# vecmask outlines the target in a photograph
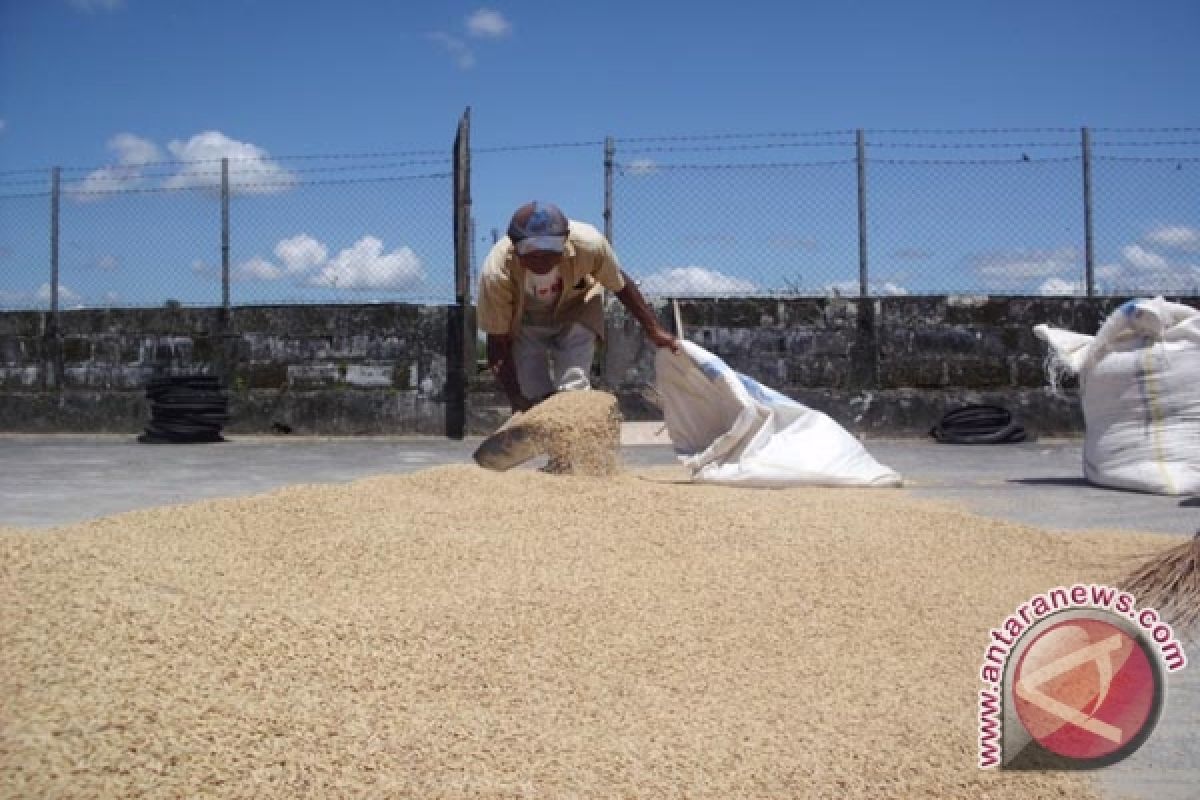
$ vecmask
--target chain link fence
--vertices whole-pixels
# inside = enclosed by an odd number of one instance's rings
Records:
[[[614,140],[612,147],[614,245],[650,295],[773,296],[883,295],[963,293],[1025,295],[1142,294],[1196,294],[1200,286],[1200,129],[1038,129],[828,131],[811,133]]]
[[[793,296],[931,294],[1195,294],[1200,291],[1200,129],[855,130],[615,139],[471,148],[469,198],[471,279],[514,208],[531,199],[549,200],[609,233],[623,264],[650,296]],[[402,152],[273,157],[259,151],[236,158],[0,172],[0,309],[138,306],[407,302],[450,303],[456,298],[453,159],[449,148]]]
[[[320,303],[449,302],[454,298],[454,259],[451,233],[451,158],[426,152],[279,158],[265,156],[55,170],[38,178],[27,172],[0,175],[0,257],[5,265],[0,282],[0,308],[48,308],[51,301],[51,274],[58,269],[58,308],[140,307],[170,304],[205,306]]]
[[[839,288],[857,294],[859,277],[855,145],[854,132],[834,132],[779,140],[770,135],[736,141],[725,137],[617,140],[613,144],[613,241],[622,261],[647,295],[704,296],[741,296],[818,293]]]

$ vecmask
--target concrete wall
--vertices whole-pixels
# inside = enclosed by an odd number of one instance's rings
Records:
[[[447,306],[386,305],[249,307],[233,309],[227,321],[217,309],[80,310],[60,313],[60,331],[49,330],[50,315],[38,312],[0,312],[0,431],[138,432],[149,418],[142,388],[150,377],[171,370],[207,371],[225,376],[231,393],[231,433],[269,432],[285,428],[301,434],[445,434],[448,391],[446,353],[452,310]],[[1077,392],[1069,380],[1058,393],[1046,388],[1044,345],[1031,334],[1038,322],[1091,334],[1124,298],[953,297],[835,298],[680,300],[686,336],[717,354],[736,369],[830,415],[851,430],[867,433],[924,435],[948,409],[967,402],[993,402],[1011,408],[1035,434],[1069,434],[1083,431]],[[637,324],[611,299],[609,335],[594,378],[618,394],[627,419],[660,418],[652,399],[653,355]],[[470,376],[467,419],[470,432],[489,432],[506,417],[506,404],[484,372]],[[671,311],[662,304],[658,310],[665,321]]]
[[[1045,368],[1046,347],[1031,332],[1040,323],[1090,334],[1127,298],[1079,298],[942,296],[938,297],[840,298],[805,298],[770,300],[682,300],[678,302],[687,337],[718,355],[733,368],[833,417],[851,430],[873,434],[925,435],[947,410],[966,403],[995,403],[1011,409],[1035,435],[1079,434],[1084,429],[1075,380],[1064,381],[1059,392],[1048,389]],[[640,339],[637,323],[617,308],[610,313],[610,338],[605,367],[621,399],[623,411],[629,418],[653,418],[657,412],[643,390],[653,373],[651,352]],[[1195,305],[1200,298],[1178,300]]]
[[[150,417],[143,387],[153,375],[192,371],[221,374],[230,390],[232,420],[225,430],[236,433],[290,429],[297,433],[350,434],[391,433],[444,434],[445,426],[446,345],[448,310],[445,306],[386,305],[356,306],[295,306],[234,308],[226,321],[218,308],[188,308],[85,310],[61,312],[59,331],[50,330],[51,316],[40,312],[0,312],[0,431],[51,431],[137,432]]]

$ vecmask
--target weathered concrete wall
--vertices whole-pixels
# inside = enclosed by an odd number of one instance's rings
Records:
[[[168,370],[208,371],[224,376],[231,391],[232,434],[287,429],[304,434],[446,434],[449,307],[397,305],[236,307],[226,322],[218,309],[81,310],[61,313],[59,332],[49,330],[49,314],[34,312],[0,312],[0,430],[137,432],[150,417],[142,392],[149,378]],[[1039,322],[1090,334],[1125,298],[897,297],[861,300],[842,298],[680,300],[686,336],[724,358],[733,368],[826,413],[851,430],[867,433],[924,435],[948,409],[971,401],[1008,406],[1036,434],[1071,434],[1083,431],[1077,391],[1069,380],[1058,393],[1046,388],[1044,345],[1031,332]],[[594,378],[618,393],[627,419],[660,418],[652,402],[653,354],[636,324],[613,299],[608,320],[609,336]],[[491,432],[507,415],[507,405],[486,373],[470,376],[467,427],[473,433]],[[658,311],[667,322],[670,308],[660,304]]]
[[[290,429],[298,433],[350,434],[371,433],[445,433],[447,307],[388,304],[363,306],[295,306],[234,308],[226,321],[219,309],[192,308],[85,310],[61,312],[58,332],[50,330],[51,316],[38,312],[0,313],[0,430],[129,432],[140,431],[149,417],[143,394],[147,380],[159,374],[195,371],[222,375],[230,391],[232,420],[226,429],[234,433]]]
[[[880,434],[924,434],[951,408],[967,403],[994,403],[1010,408],[1035,435],[1076,434],[1084,430],[1076,383],[1066,379],[1058,392],[1048,389],[1045,367],[1046,348],[1031,332],[1040,323],[1090,334],[1127,298],[1078,298],[945,296],[933,297],[752,299],[748,300],[679,300],[686,337],[715,353],[735,369],[829,415],[853,431]],[[628,418],[654,418],[657,412],[643,390],[653,376],[653,354],[640,337],[637,323],[617,305],[610,310],[606,371]],[[1197,304],[1199,298],[1181,298],[1179,302]],[[670,316],[664,307],[659,312],[664,321]]]

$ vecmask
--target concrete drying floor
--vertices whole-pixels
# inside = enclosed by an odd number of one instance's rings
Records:
[[[480,439],[453,441],[432,437],[313,438],[303,437],[231,437],[228,442],[206,445],[140,445],[132,435],[0,435],[0,526],[50,527],[140,508],[186,503],[207,498],[255,494],[291,484],[344,482],[371,475],[412,471],[440,464],[468,462]],[[989,447],[955,447],[924,440],[877,440],[865,444],[875,458],[904,475],[907,489],[916,496],[958,502],[976,513],[1059,530],[1122,529],[1190,535],[1200,527],[1200,498],[1155,496],[1093,487],[1081,479],[1081,442],[1059,440]],[[1114,796],[1192,798],[1200,779],[1200,646],[1193,636],[1189,648],[1194,664],[1171,676],[1165,715],[1148,743],[1131,758],[1095,774],[1101,790]],[[657,423],[626,424],[622,459],[629,468],[676,463]]]

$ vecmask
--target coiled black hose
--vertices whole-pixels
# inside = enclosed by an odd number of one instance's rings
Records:
[[[223,426],[229,419],[228,400],[216,376],[187,375],[156,378],[147,385],[146,395],[151,405],[151,420],[137,440],[144,443],[196,443],[224,441],[221,432]]]
[[[1007,409],[993,405],[972,404],[948,412],[930,431],[931,435],[940,442],[955,444],[992,444],[1021,442],[1026,439],[1026,430],[1015,421]]]

